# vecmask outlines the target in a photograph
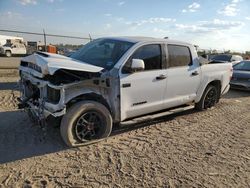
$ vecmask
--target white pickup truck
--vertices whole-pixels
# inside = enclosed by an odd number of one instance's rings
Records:
[[[194,46],[187,43],[165,39],[133,37],[118,38],[103,38],[94,40],[83,47],[70,57],[39,52],[23,58],[20,65],[20,82],[22,90],[19,107],[27,109],[31,117],[37,119],[42,124],[48,120],[58,120],[62,138],[68,146],[75,146],[97,141],[110,135],[113,125],[118,123],[123,124],[135,123],[187,109],[194,107],[199,110],[207,109],[215,105],[223,94],[228,93],[230,79],[232,75],[232,64],[204,64],[198,57]]]
[[[0,53],[1,55],[5,55],[6,57],[10,57],[14,55],[26,55],[27,51],[25,45],[22,43],[6,43],[6,44],[0,47]]]

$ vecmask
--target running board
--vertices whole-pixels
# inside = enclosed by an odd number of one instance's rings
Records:
[[[152,120],[160,117],[174,114],[189,110],[194,109],[194,106],[192,105],[189,106],[181,107],[173,109],[167,111],[154,114],[152,114],[136,118],[126,121],[120,123],[121,126],[131,125],[132,124],[140,123]]]

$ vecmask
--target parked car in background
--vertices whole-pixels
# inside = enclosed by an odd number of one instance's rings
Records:
[[[246,90],[250,90],[250,60],[244,60],[246,61],[241,61],[241,62],[233,66],[233,74],[232,78],[230,82],[231,88],[235,89]]]
[[[243,57],[239,55],[222,54],[221,54],[217,55],[216,55],[211,58],[211,62],[210,62],[211,64],[216,63],[232,63],[234,65],[242,61],[243,61]]]
[[[58,48],[57,53],[61,55],[63,55],[69,57],[79,49],[74,49],[62,48]]]
[[[68,57],[69,57],[74,54],[77,50],[69,50],[68,53],[63,54]]]
[[[0,53],[1,55],[5,55],[7,57],[11,57],[13,55],[26,55],[27,53],[26,46],[22,43],[7,43],[1,47],[0,48]]]

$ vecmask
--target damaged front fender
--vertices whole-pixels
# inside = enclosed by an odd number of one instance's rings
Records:
[[[101,77],[97,78],[93,78],[66,84],[55,85],[50,82],[50,80],[42,80],[24,72],[23,72],[21,76],[21,85],[23,89],[21,100],[25,105],[33,111],[39,119],[44,118],[39,116],[41,110],[45,118],[51,115],[57,117],[64,115],[66,113],[66,109],[67,103],[73,99],[86,94],[95,93],[96,95],[103,96],[109,105],[108,96],[108,90],[110,90],[110,83],[109,78],[103,78]],[[33,97],[32,90],[27,90],[27,87],[36,88],[39,92],[39,97],[35,98]],[[24,84],[27,82],[29,84]]]

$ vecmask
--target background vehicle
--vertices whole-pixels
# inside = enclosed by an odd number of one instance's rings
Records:
[[[223,54],[219,54],[221,55],[216,55],[211,58],[211,62],[209,63],[232,63],[234,65],[242,61],[243,60],[242,56],[237,55]]]
[[[6,44],[8,40],[9,41],[18,41],[22,42],[25,40],[21,37],[11,36],[4,35],[0,35],[0,46],[2,46]]]
[[[27,41],[27,47],[26,45],[27,53],[28,55],[29,53],[29,55],[37,51],[38,49],[38,43],[35,41]]]
[[[0,48],[0,53],[1,55],[5,55],[7,57],[11,57],[13,55],[26,55],[27,52],[26,49],[25,45],[22,43],[7,43],[1,47]]]
[[[23,58],[20,65],[20,72],[22,92],[20,108],[25,108],[37,119],[43,124],[46,119],[53,117],[61,120],[60,128],[62,137],[66,144],[70,146],[93,142],[108,136],[112,129],[113,123],[132,124],[191,108],[186,104],[194,104],[197,110],[203,110],[214,106],[219,100],[221,95],[225,94],[229,89],[229,82],[232,75],[232,64],[206,64],[199,60],[194,46],[188,43],[164,39],[132,37],[125,38],[104,38],[95,40],[87,44],[70,57],[40,52]]]
[[[63,55],[69,57],[79,49],[74,50],[76,49],[61,48],[56,48],[58,49],[57,52],[58,54]]]
[[[233,74],[232,78],[230,82],[231,88],[235,89],[246,90],[250,90],[250,61],[247,61],[245,60],[233,66]]]

